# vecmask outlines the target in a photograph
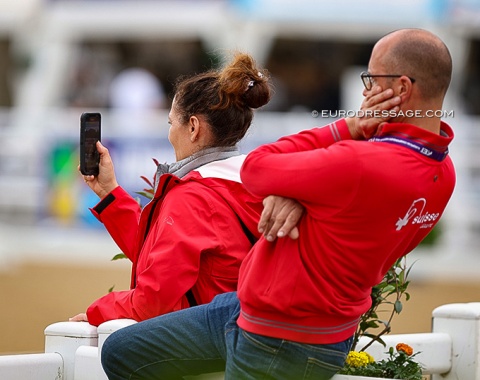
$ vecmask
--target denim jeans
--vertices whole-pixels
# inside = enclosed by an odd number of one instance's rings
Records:
[[[352,342],[352,337],[341,343],[322,345],[305,344],[253,334],[239,328],[236,322],[240,311],[240,307],[236,292],[217,295],[211,303],[160,316],[116,331],[104,343],[101,355],[103,368],[110,380],[129,379],[180,379],[184,376],[204,373],[225,371],[225,380],[261,379],[278,380],[298,380],[305,379],[326,380],[333,376],[343,365]]]

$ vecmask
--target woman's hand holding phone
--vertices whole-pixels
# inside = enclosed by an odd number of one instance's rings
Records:
[[[99,175],[83,175],[84,180],[87,185],[102,199],[117,187],[118,187],[118,183],[117,183],[112,160],[108,150],[106,147],[105,148],[99,140],[96,144],[96,148],[100,156],[99,171]]]

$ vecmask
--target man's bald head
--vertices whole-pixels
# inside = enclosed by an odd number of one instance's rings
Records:
[[[403,29],[389,33],[377,42],[374,49],[381,50],[383,54],[375,54],[376,59],[382,60],[382,66],[392,74],[400,74],[415,78],[415,84],[424,98],[428,99],[444,97],[450,83],[452,72],[452,61],[450,53],[447,47],[442,40],[432,33],[428,31],[420,29]],[[372,58],[375,56],[372,51]]]

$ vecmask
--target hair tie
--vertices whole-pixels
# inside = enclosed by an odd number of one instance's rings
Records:
[[[254,86],[255,82],[254,80],[250,80],[247,85],[247,87],[246,91],[247,91],[252,87]],[[257,75],[261,78],[265,77],[264,76],[263,73],[259,72],[257,72]]]

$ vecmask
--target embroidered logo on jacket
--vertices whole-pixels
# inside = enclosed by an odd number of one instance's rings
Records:
[[[174,223],[174,221],[172,217],[170,216],[168,216],[164,218],[164,223],[168,224],[169,225],[173,225]]]
[[[410,207],[403,218],[399,218],[396,224],[396,230],[399,231],[411,221],[412,224],[422,224],[419,228],[427,228],[432,227],[433,223],[437,220],[440,214],[438,213],[431,213],[424,211],[426,206],[426,201],[423,197],[413,201],[412,205]]]

